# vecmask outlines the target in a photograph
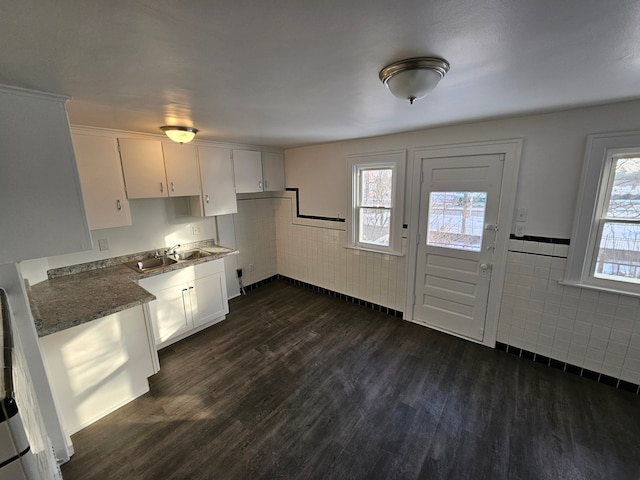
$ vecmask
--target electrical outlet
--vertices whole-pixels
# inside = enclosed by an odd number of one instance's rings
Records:
[[[193,224],[192,227],[192,232],[194,236],[197,235],[201,234],[201,226],[198,224]]]
[[[528,210],[524,208],[519,208],[517,211],[516,216],[516,220],[519,222],[523,222],[526,220],[528,212]]]
[[[98,246],[100,251],[107,251],[109,250],[109,246],[108,239],[99,239],[98,242]]]
[[[523,222],[516,222],[515,225],[515,236],[518,237],[524,237],[525,235],[525,223]]]
[[[254,271],[254,264],[249,264],[249,266],[248,267],[250,272]]]

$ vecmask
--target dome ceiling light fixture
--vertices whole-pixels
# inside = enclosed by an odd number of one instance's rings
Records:
[[[444,59],[433,57],[415,57],[395,62],[383,68],[379,73],[379,78],[391,92],[394,96],[408,101],[412,105],[415,100],[423,98],[433,90],[448,71],[450,67],[449,63]]]
[[[196,128],[184,126],[163,126],[159,128],[173,141],[182,144],[192,141],[198,131]]]

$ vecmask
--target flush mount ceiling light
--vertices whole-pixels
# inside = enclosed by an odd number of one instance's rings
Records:
[[[163,126],[160,127],[169,138],[175,142],[180,143],[188,143],[192,141],[198,131],[196,128],[183,126]]]
[[[379,78],[391,92],[395,96],[402,99],[408,100],[411,105],[415,100],[423,98],[433,90],[448,71],[450,67],[449,63],[445,59],[430,57],[416,57],[395,62],[383,68],[379,74]]]

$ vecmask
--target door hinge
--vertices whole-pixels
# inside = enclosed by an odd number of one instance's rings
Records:
[[[416,237],[416,245],[419,245],[420,243],[420,234],[418,233]]]
[[[424,179],[424,173],[421,169],[420,174],[420,184],[422,184]]]

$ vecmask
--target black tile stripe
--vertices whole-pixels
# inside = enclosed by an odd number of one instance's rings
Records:
[[[517,237],[513,234],[510,234],[510,239],[517,240],[531,241],[534,242],[555,244],[564,245],[570,245],[570,239],[556,238],[551,237],[531,236],[525,235],[527,236]]]
[[[520,253],[529,255],[540,256],[555,258],[561,258],[565,259],[568,257],[564,255],[559,255],[545,254],[529,252],[528,251],[514,250],[509,249],[508,251],[514,253]]]
[[[510,239],[517,240],[531,241],[534,242],[550,244],[566,245],[570,245],[570,239],[565,239],[548,237],[526,236],[521,237],[517,237],[513,234],[510,234]],[[562,255],[544,254],[508,248],[509,252],[526,254],[530,255],[541,256],[556,258],[566,258],[566,255]]]
[[[289,187],[285,190],[295,192],[296,200],[296,217],[300,218],[317,220],[328,221],[341,222],[345,223],[345,219],[341,218],[328,217],[308,215],[300,214],[299,207],[299,188],[295,187]]]
[[[14,456],[1,463],[0,464],[0,469],[1,469],[5,466],[17,460],[27,454],[30,450],[30,446],[28,446],[25,450]]]
[[[496,342],[496,350],[509,353],[513,355],[540,363],[559,370],[599,382],[640,396],[640,385],[577,366],[557,360],[500,342]]]

